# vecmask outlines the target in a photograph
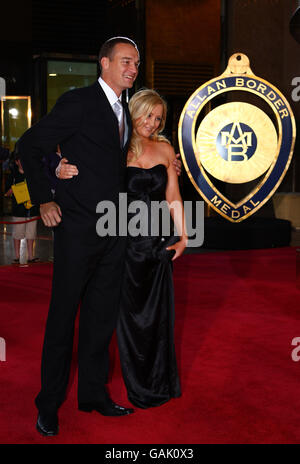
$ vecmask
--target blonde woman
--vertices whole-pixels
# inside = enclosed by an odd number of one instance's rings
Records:
[[[174,167],[175,153],[168,140],[161,134],[165,125],[167,109],[165,102],[155,90],[145,89],[137,92],[130,100],[129,107],[133,125],[133,132],[127,158],[127,191],[129,203],[132,206],[141,200],[146,207],[147,213],[139,217],[139,221],[134,222],[134,214],[129,215],[129,225],[132,218],[134,225],[138,223],[144,234],[138,235],[129,233],[127,240],[127,250],[120,306],[120,315],[117,328],[118,343],[123,376],[129,399],[135,406],[142,408],[157,406],[181,395],[180,383],[177,368],[174,341],[174,298],[172,272],[172,262],[182,254],[187,244],[183,207],[178,184],[178,176]],[[169,219],[171,214],[179,236],[173,233],[163,234],[161,220],[159,223],[151,212],[151,205],[166,201],[170,208],[167,212]],[[67,178],[76,174],[73,167],[62,164],[59,178]],[[159,233],[152,234],[153,228]]]
[[[165,201],[174,206],[170,210],[180,237],[157,235],[128,237],[127,253],[122,290],[120,315],[117,330],[121,366],[129,400],[137,407],[146,408],[160,405],[181,395],[174,344],[174,298],[172,272],[172,262],[182,254],[187,244],[182,203],[178,183],[178,177],[173,165],[175,153],[167,139],[161,135],[165,124],[167,108],[163,99],[153,90],[145,89],[136,93],[129,102],[129,108],[133,124],[133,133],[127,159],[127,193],[131,201],[141,200],[148,205],[148,225],[160,226],[151,215],[151,203]]]

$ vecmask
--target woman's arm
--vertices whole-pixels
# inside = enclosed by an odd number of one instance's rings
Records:
[[[174,169],[173,162],[175,158],[175,153],[173,149],[170,145],[165,145],[164,149],[168,162],[168,166],[167,170],[168,178],[166,189],[166,200],[168,203],[170,209],[170,213],[173,219],[177,232],[180,237],[180,241],[166,249],[170,250],[174,249],[176,252],[172,260],[174,260],[182,254],[187,245],[188,237],[186,230],[185,218],[183,204],[179,188],[178,179],[178,175]]]

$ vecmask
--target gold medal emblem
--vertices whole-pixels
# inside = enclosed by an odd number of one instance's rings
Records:
[[[282,180],[290,163],[296,138],[295,120],[289,104],[279,90],[271,84],[253,74],[248,57],[238,52],[230,58],[227,68],[223,74],[198,88],[188,100],[182,112],[179,124],[179,143],[184,165],[192,183],[209,205],[232,222],[240,222],[258,210],[273,194]],[[214,180],[230,184],[242,184],[257,180],[257,184],[246,196],[235,203],[228,198],[214,186]],[[235,96],[241,99],[241,92],[245,93],[245,99],[251,95],[262,99],[262,103],[257,105],[243,101],[233,101]],[[222,97],[223,102],[207,113],[216,97]],[[230,91],[230,101],[223,103]]]
[[[268,170],[277,154],[278,137],[274,126],[270,118],[261,110],[253,105],[241,102],[234,102],[219,106],[210,112],[202,121],[197,132],[196,140],[198,165],[203,166],[211,175],[220,180],[230,183],[244,183],[256,179]]]

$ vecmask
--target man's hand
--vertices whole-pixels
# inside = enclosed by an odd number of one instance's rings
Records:
[[[41,204],[40,207],[40,211],[41,217],[45,226],[50,227],[54,227],[58,225],[61,221],[61,217],[62,215],[61,210],[58,204],[53,201],[50,202]]]
[[[176,158],[173,162],[173,167],[174,165],[177,175],[180,176],[181,174],[182,168],[182,164],[180,160],[179,161],[180,153],[176,154],[176,156],[175,154]]]

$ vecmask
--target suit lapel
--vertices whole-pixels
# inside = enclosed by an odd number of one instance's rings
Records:
[[[126,137],[124,140],[124,143],[123,150],[127,156],[127,153],[131,136],[132,132],[132,123],[128,107],[128,104],[123,100],[124,113],[126,120],[126,130],[124,134]]]
[[[106,122],[108,127],[110,128],[111,136],[115,141],[116,145],[120,146],[119,141],[119,130],[118,123],[117,119],[109,102],[103,90],[98,81],[97,80],[94,84],[97,103],[97,112]]]
[[[128,106],[124,97],[122,98],[122,102],[124,110],[124,115],[126,120],[125,125],[126,130],[125,130],[124,134],[126,138],[124,138],[124,143],[123,147],[120,147],[119,138],[119,130],[118,123],[117,119],[109,102],[103,90],[98,81],[97,81],[91,86],[95,88],[94,89],[96,98],[96,110],[98,115],[100,115],[101,119],[105,119],[107,127],[111,128],[110,129],[110,135],[115,142],[116,146],[123,151],[126,156],[127,154],[132,131],[132,123],[129,111]]]

